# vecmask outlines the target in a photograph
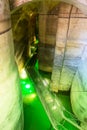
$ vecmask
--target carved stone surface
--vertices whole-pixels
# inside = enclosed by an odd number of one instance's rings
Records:
[[[22,119],[23,121],[22,112],[22,99],[21,95],[20,84],[18,72],[17,67],[15,63],[14,53],[13,40],[10,19],[9,3],[8,0],[0,0],[0,130],[22,130],[23,128],[23,124]]]
[[[82,56],[80,64],[79,64],[77,72],[74,78],[71,90],[71,100],[72,108],[74,112],[77,116],[83,123],[83,124],[86,123],[87,125],[87,119],[86,121],[87,117],[87,46],[85,46]]]
[[[63,90],[69,90],[70,86],[71,87],[74,76],[81,61],[81,57],[84,50],[86,44],[87,28],[87,16],[83,15],[78,9],[70,5],[62,4],[60,4],[59,9],[59,14],[57,30],[56,39],[56,45],[55,49],[54,60],[52,74],[52,79],[51,90],[53,85],[53,89],[54,88],[58,88],[54,91]],[[56,81],[58,78],[57,85],[56,83],[53,84],[53,81],[55,81],[55,73],[57,73]],[[56,72],[54,69],[56,66]],[[57,69],[60,68],[62,69]],[[58,70],[58,74],[57,72]],[[59,72],[60,70],[60,74]],[[54,85],[55,84],[55,87]]]
[[[39,38],[40,42],[38,48],[39,46],[38,60],[39,58],[39,69],[50,72],[52,71],[53,60],[54,56],[54,51],[56,40],[56,35],[57,27],[56,29],[58,16],[54,14],[52,14],[53,12],[48,13],[50,14],[41,14],[40,12],[39,17]]]

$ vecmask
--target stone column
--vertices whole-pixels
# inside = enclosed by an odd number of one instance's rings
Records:
[[[53,68],[52,73],[52,82],[51,86],[52,90],[56,91],[61,90],[65,91],[69,90],[72,84],[74,76],[81,61],[81,57],[85,47],[87,43],[86,44],[87,28],[87,16],[81,13],[81,11],[77,8],[71,5],[65,3],[61,3],[59,6],[58,24],[57,26],[56,43],[54,58]]]
[[[9,1],[7,0],[0,0],[0,130],[22,130],[23,126],[22,125],[22,101],[20,88],[20,84],[18,72],[14,57],[13,39],[12,35],[11,24],[10,18]]]
[[[58,20],[57,22],[58,18],[58,12],[57,8],[49,7],[46,2],[43,2],[42,5],[41,11],[39,11],[39,30],[38,28],[39,32],[39,43],[40,41],[38,48],[39,48],[38,51],[39,49],[38,53],[39,65],[39,69],[47,72],[52,72],[53,61],[55,48],[56,40],[57,24]],[[51,9],[49,8],[53,8]]]

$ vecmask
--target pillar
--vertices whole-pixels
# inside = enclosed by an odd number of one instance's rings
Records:
[[[10,18],[9,1],[7,0],[0,0],[0,130],[22,130],[23,126],[22,125],[22,100],[21,95],[20,84],[18,72],[14,57],[13,39],[12,35],[11,22]]]

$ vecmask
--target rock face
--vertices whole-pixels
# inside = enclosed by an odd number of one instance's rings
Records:
[[[9,4],[8,0],[0,0],[0,130],[22,130],[23,128],[23,124],[22,119],[23,121],[22,112],[22,103],[21,92],[20,88],[19,77],[17,68],[14,57],[13,39],[12,34],[10,18]]]

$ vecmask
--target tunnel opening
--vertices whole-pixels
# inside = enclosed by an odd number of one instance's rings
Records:
[[[35,21],[39,20],[33,25],[33,21],[30,22],[29,29],[31,26],[31,32],[33,29],[33,34],[29,33],[29,35],[31,34],[33,40],[30,40],[28,46],[30,46],[35,39],[35,43],[36,41],[36,37],[39,41],[39,44],[37,45],[38,49],[38,53],[37,51],[34,52],[38,54],[39,65],[39,69],[43,71],[50,72],[51,72],[51,81],[50,85],[51,91],[55,92],[64,91],[70,91],[70,98],[73,111],[77,118],[81,121],[83,125],[82,126],[84,130],[85,128],[83,127],[87,124],[83,120],[86,119],[86,105],[87,107],[86,99],[87,95],[85,92],[87,91],[86,84],[87,79],[86,72],[86,52],[87,46],[86,48],[87,22],[87,16],[74,6],[65,3],[61,3],[54,7],[50,7],[49,5],[50,10],[42,5],[43,8],[40,8],[39,13],[36,13],[34,19],[35,17]],[[37,37],[35,31],[38,26],[37,33]],[[83,116],[81,115],[81,111],[84,111],[83,112]],[[82,98],[79,100],[80,95]],[[28,18],[31,17],[29,14]],[[35,54],[36,57],[33,58],[38,58]],[[35,27],[34,31],[33,27]],[[35,44],[32,45],[36,46]],[[32,12],[33,11],[29,12],[32,13]],[[83,103],[80,102],[82,101]]]

